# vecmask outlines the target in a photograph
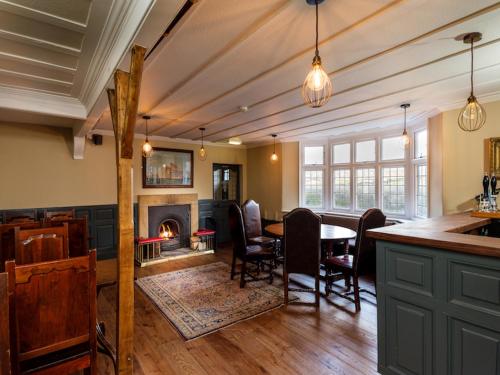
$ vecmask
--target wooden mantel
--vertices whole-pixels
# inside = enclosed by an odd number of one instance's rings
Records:
[[[119,70],[115,71],[114,78],[115,89],[108,89],[108,96],[116,144],[118,211],[118,234],[117,269],[118,288],[116,329],[117,335],[117,374],[133,375],[133,342],[134,308],[134,235],[132,192],[132,173],[133,139],[137,113],[144,59],[146,48],[135,45],[132,50],[130,73]]]

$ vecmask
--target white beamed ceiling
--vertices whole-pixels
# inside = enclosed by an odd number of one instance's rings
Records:
[[[169,0],[156,7],[153,0],[0,0],[0,121],[26,122],[45,125],[73,127],[75,136],[84,137],[81,131],[95,105],[108,85],[113,72],[124,60],[134,39],[149,48],[156,42],[183,4],[182,0]],[[147,26],[142,27],[145,19],[152,9],[154,14]],[[158,22],[160,16],[163,22]]]
[[[411,120],[423,119],[439,110],[458,107],[464,104],[469,92],[470,55],[467,46],[455,40],[458,35],[474,31],[483,32],[483,40],[478,43],[476,53],[476,90],[479,98],[485,101],[499,99],[500,86],[500,2],[489,0],[327,0],[319,6],[320,22],[320,53],[325,69],[333,78],[334,95],[325,106],[315,109],[304,106],[300,93],[302,82],[309,69],[314,52],[314,7],[308,6],[304,0],[201,0],[195,3],[184,18],[156,50],[144,73],[139,112],[151,114],[150,130],[157,136],[198,140],[200,136],[199,127],[206,127],[206,139],[213,142],[225,142],[230,137],[240,136],[245,144],[256,144],[272,140],[269,134],[276,133],[281,140],[293,140],[308,137],[325,137],[400,125],[402,113],[399,104],[409,101],[412,105],[409,111]],[[111,130],[109,114],[104,114],[96,129]],[[240,112],[239,106],[249,106],[248,112]],[[142,120],[136,131],[144,134]]]
[[[154,136],[199,141],[199,127],[206,127],[206,140],[225,143],[229,137],[241,137],[245,144],[254,145],[271,141],[270,134],[276,133],[282,141],[308,138],[341,136],[351,132],[372,131],[401,125],[401,102],[411,102],[410,121],[420,121],[439,111],[462,106],[469,93],[469,74],[470,58],[468,47],[455,39],[458,35],[474,31],[483,32],[483,39],[476,48],[476,93],[482,102],[500,99],[500,1],[487,0],[327,0],[320,5],[320,53],[325,69],[333,78],[334,95],[325,106],[315,109],[304,106],[300,93],[302,82],[310,67],[314,51],[314,9],[303,0],[198,0],[146,60],[138,112],[151,115],[150,128]],[[82,137],[90,132],[110,131],[112,127],[103,89],[110,84],[109,78],[116,67],[128,68],[127,49],[134,42],[151,48],[187,0],[0,0],[0,120],[30,122],[56,126],[73,126],[75,137]],[[144,124],[140,119],[136,133],[144,134]],[[247,112],[239,111],[240,106],[249,107]]]

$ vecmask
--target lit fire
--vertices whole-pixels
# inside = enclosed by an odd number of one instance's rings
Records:
[[[174,237],[174,235],[169,226],[168,224],[165,228],[165,226],[166,225],[162,224],[161,225],[160,237],[166,239],[170,239]]]

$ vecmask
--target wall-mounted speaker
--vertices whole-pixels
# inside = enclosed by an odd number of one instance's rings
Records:
[[[103,136],[99,134],[93,134],[92,136],[92,140],[95,146],[96,145],[102,145],[103,143]]]

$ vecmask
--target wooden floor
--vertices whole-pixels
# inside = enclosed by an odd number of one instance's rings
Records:
[[[362,301],[362,312],[354,314],[354,304],[332,295],[328,300],[322,297],[319,312],[313,307],[298,305],[284,306],[251,319],[236,324],[201,338],[185,342],[142,292],[136,286],[135,298],[134,374],[240,374],[376,374],[377,351],[376,346],[376,307],[372,302]],[[213,254],[160,264],[136,270],[138,277],[171,271],[218,261],[230,262],[230,251],[226,249]],[[108,287],[101,292],[98,301],[98,318],[106,322],[106,335],[113,341],[116,298],[116,287]],[[108,279],[114,276],[115,261],[99,261],[97,278]],[[99,353],[98,358],[99,374],[114,374],[111,360]],[[299,293],[302,301],[313,301],[307,293]],[[274,285],[281,285],[281,280],[275,280]]]

